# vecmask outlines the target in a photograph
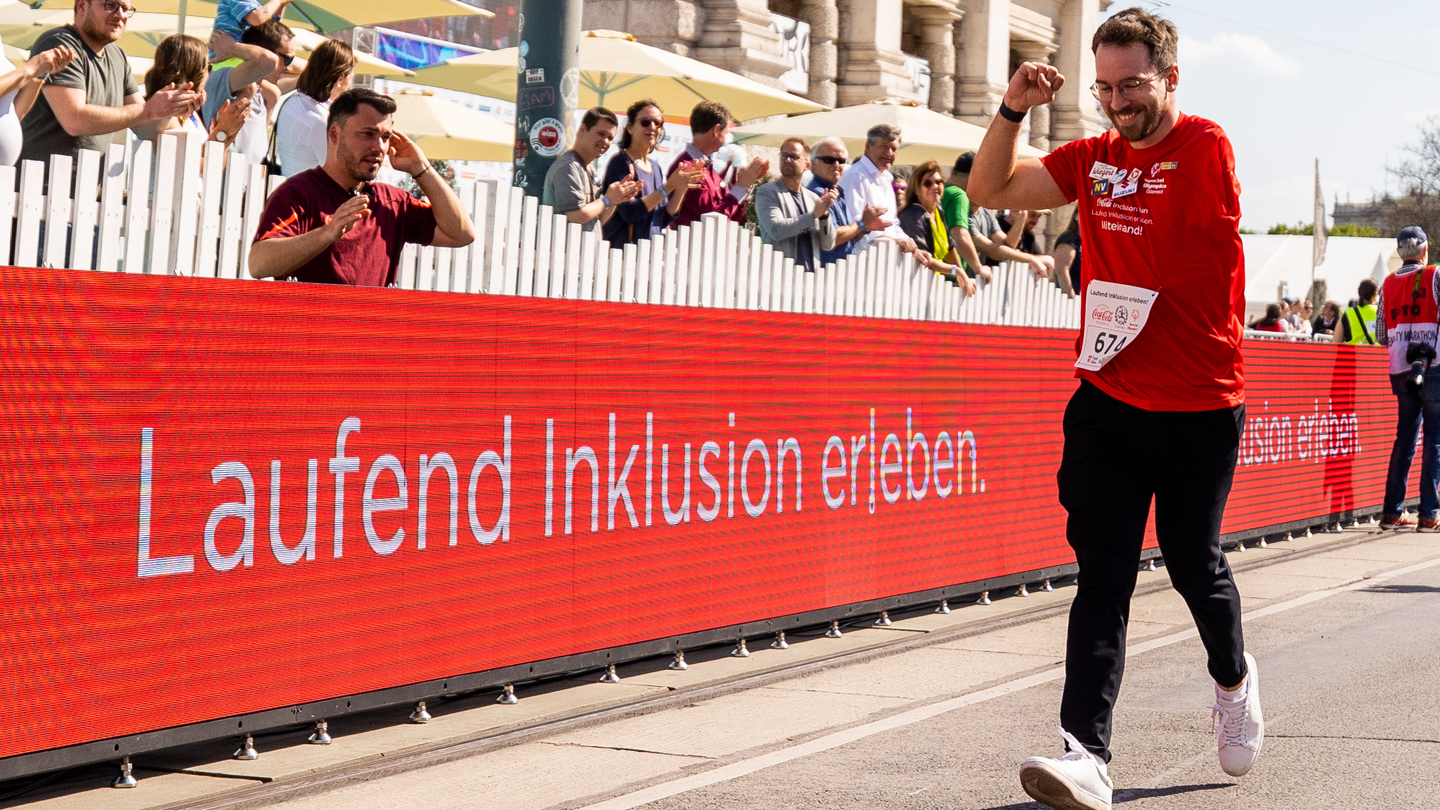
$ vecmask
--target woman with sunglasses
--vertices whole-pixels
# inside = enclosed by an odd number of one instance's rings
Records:
[[[626,125],[618,144],[619,151],[609,162],[601,185],[603,189],[627,179],[639,180],[642,185],[641,195],[617,206],[614,215],[604,224],[602,235],[616,248],[650,239],[661,231],[680,209],[686,190],[700,186],[704,169],[700,164],[682,167],[667,180],[661,168],[649,158],[663,137],[664,119],[657,102],[649,99],[643,99],[630,105],[626,112]]]
[[[977,289],[973,280],[960,270],[958,252],[950,242],[948,225],[945,221],[940,203],[944,188],[944,176],[938,162],[929,161],[918,166],[910,177],[899,219],[899,226],[927,255],[915,254],[924,265],[938,273],[952,277],[967,295],[974,295]]]

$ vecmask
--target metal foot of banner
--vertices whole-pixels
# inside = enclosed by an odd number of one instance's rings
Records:
[[[514,705],[518,703],[518,698],[515,694],[513,685],[509,684],[504,684],[502,692],[497,699],[495,703],[506,705]]]
[[[1149,572],[1153,572],[1157,571],[1157,564],[1155,558],[1150,558],[1147,562],[1144,570]]]
[[[317,745],[330,745],[333,741],[332,737],[328,733],[328,724],[326,720],[321,720],[316,723],[315,730],[309,738],[307,743]]]
[[[409,722],[417,724],[427,724],[433,717],[427,712],[426,702],[422,700],[418,702],[416,708],[409,716]]]
[[[1266,538],[1263,535],[1259,540],[1257,546],[1260,548],[1269,548],[1268,543]]]
[[[609,664],[605,672],[600,679],[599,683],[619,683],[620,679],[616,670],[616,666],[613,664]]]
[[[1050,578],[1045,578],[1039,590],[1048,593],[1055,591]]]
[[[259,758],[258,752],[254,746],[252,735],[246,735],[241,746],[233,755],[233,759],[241,761],[253,761]]]
[[[879,618],[875,621],[874,626],[879,627],[886,627],[894,625],[888,615],[888,611],[882,611]]]
[[[770,644],[771,649],[788,650],[789,646],[786,640],[784,631],[778,631],[776,639]]]
[[[1017,596],[1022,597],[1029,597],[1030,595],[1026,583],[1021,583],[1017,592]]]
[[[828,638],[832,638],[836,639],[840,638],[844,635],[840,629],[838,620],[834,620],[831,624],[830,628],[826,631],[825,636]]]
[[[1312,531],[1310,527],[1306,527],[1305,533],[1305,537],[1309,538],[1313,536]]]
[[[111,783],[111,788],[135,788],[138,784],[133,775],[130,758],[127,756],[122,759],[120,769],[120,773]]]
[[[1379,520],[1377,515],[1371,515],[1368,524],[1373,526],[1378,524]]]
[[[948,605],[948,600],[942,600],[934,612],[938,614],[948,614],[952,611]]]
[[[987,606],[993,604],[989,596],[989,591],[984,589],[977,603],[978,605]]]
[[[746,658],[751,656],[747,646],[745,638],[741,637],[738,641],[736,648],[730,653],[730,657]]]
[[[1236,543],[1236,550],[1238,553],[1242,553],[1246,551],[1246,546],[1243,540]]]
[[[668,665],[668,669],[682,671],[688,669],[688,664],[686,663],[683,650],[676,650],[674,660]]]
[[[1293,532],[1287,531],[1285,536],[1284,541],[1293,541],[1294,537]]]

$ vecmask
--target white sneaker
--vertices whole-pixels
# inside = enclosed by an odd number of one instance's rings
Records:
[[[1059,759],[1040,757],[1029,758],[1019,767],[1022,787],[1030,797],[1056,810],[1111,810],[1113,785],[1108,775],[1107,765],[1102,759],[1086,750],[1076,739],[1062,728],[1060,732],[1066,743],[1067,753]]]
[[[1212,709],[1212,722],[1218,737],[1218,754],[1222,770],[1232,776],[1242,776],[1249,772],[1261,750],[1264,737],[1264,724],[1260,698],[1257,667],[1252,655],[1246,651],[1244,658],[1247,666],[1246,685],[1247,691],[1245,699],[1238,701],[1226,701],[1218,685],[1216,702]]]

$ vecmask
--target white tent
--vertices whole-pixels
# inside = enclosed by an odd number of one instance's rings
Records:
[[[1266,305],[1278,301],[1283,284],[1289,296],[1305,298],[1311,281],[1312,240],[1310,236],[1272,235],[1243,235],[1246,264],[1247,323],[1263,315]],[[1327,282],[1327,299],[1336,301],[1343,307],[1356,293],[1360,280],[1369,278],[1379,283],[1387,274],[1400,266],[1395,240],[1387,238],[1332,237],[1327,241],[1325,262],[1314,270],[1314,279]]]

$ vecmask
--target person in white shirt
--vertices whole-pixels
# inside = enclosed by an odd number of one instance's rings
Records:
[[[25,64],[18,68],[4,56],[0,54],[0,165],[13,166],[17,163],[23,143],[21,121],[33,106],[49,74],[62,70],[78,57],[70,47],[61,46],[31,56]]]
[[[863,211],[872,206],[882,211],[881,219],[886,226],[881,229],[864,233],[857,240],[854,253],[862,252],[877,239],[884,238],[894,240],[903,251],[908,253],[916,250],[915,242],[905,234],[898,224],[898,208],[893,185],[893,176],[889,169],[894,163],[901,143],[900,128],[878,123],[867,131],[867,141],[863,156],[843,174],[838,185],[848,211]]]
[[[328,115],[331,101],[349,89],[356,61],[350,45],[338,40],[327,39],[313,53],[296,83],[296,92],[282,103],[275,125],[274,137],[282,174],[287,178],[324,164],[328,143]]]

